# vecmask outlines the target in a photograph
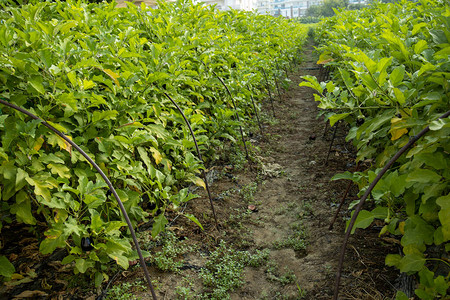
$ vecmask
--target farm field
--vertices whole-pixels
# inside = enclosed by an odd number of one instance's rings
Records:
[[[313,27],[289,20],[240,11],[222,12],[186,1],[159,4],[157,9],[115,3],[41,2],[16,7],[3,4],[0,10],[0,81],[0,231],[0,298],[75,299],[151,299],[208,299],[446,299],[449,290],[450,190],[450,138],[449,113],[450,9],[444,1],[427,1],[374,4],[366,9],[340,12]]]

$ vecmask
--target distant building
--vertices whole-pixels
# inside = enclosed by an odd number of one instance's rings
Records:
[[[196,3],[203,3],[206,5],[216,5],[216,9],[224,11],[231,9],[244,10],[250,11],[254,10],[260,14],[265,14],[275,16],[282,16],[288,18],[293,18],[305,16],[307,10],[310,6],[322,4],[323,0],[192,0]],[[139,5],[143,2],[148,5],[154,7],[156,6],[156,0],[127,0],[136,3],[134,4]],[[367,0],[349,0],[349,4],[363,4],[367,3]],[[125,6],[124,0],[116,0],[120,4],[117,6]],[[177,0],[167,0],[169,3]]]
[[[199,3],[203,3],[206,5],[216,5],[217,10],[223,10],[223,11],[231,9],[246,10],[252,10],[256,8],[254,2],[254,0],[199,0],[194,2]]]
[[[300,0],[271,0],[271,6],[270,15],[277,16],[281,16],[289,18],[293,18],[305,15],[308,8],[313,5],[319,5],[323,0],[314,0],[310,1]]]

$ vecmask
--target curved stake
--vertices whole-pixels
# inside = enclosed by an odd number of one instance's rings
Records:
[[[325,165],[328,165],[329,155],[330,155],[333,144],[336,134],[337,130],[340,120],[335,124],[337,126],[334,129],[332,138],[330,144],[329,149],[328,151],[326,160]]]
[[[154,289],[152,285],[149,273],[147,268],[136,237],[135,232],[132,225],[127,213],[124,207],[122,202],[119,197],[111,182],[100,168],[82,149],[65,135],[46,122],[35,115],[24,109],[13,104],[0,99],[0,103],[12,108],[20,112],[25,114],[34,119],[41,121],[41,123],[59,136],[63,139],[83,155],[89,162],[100,174],[110,189],[117,201],[121,211],[125,219],[131,234],[138,254],[140,259],[140,263],[151,291],[152,296],[154,300],[158,299],[157,298]]]
[[[354,182],[350,180],[345,191],[335,214],[332,221],[329,226],[329,230],[332,230],[335,222],[340,211],[342,207],[345,202],[346,197],[349,191],[351,186],[353,183]],[[359,170],[360,165],[360,161],[358,161],[356,168],[354,172],[358,172]]]
[[[190,123],[181,109],[173,99],[166,93],[163,94],[176,106],[176,107],[181,114],[184,119],[186,124],[188,127],[195,144],[196,149],[198,156],[200,160],[203,164],[204,166],[204,162],[201,155],[196,138],[193,131],[191,126]],[[219,230],[218,225],[218,223],[216,215],[215,210],[210,191],[207,178],[204,169],[202,169],[202,175],[204,179],[205,183],[205,185],[208,195],[211,207],[215,221],[216,229]]]
[[[248,160],[249,156],[243,133],[242,127],[240,124],[240,120],[236,104],[232,95],[230,91],[222,79],[212,70],[213,73],[219,80],[225,88],[232,101],[234,108],[237,120],[239,123],[239,127],[242,139],[243,145],[244,143],[244,148],[246,153],[246,157]]]
[[[276,85],[276,89],[279,96],[279,100],[282,101],[280,90],[277,78],[275,75],[275,73],[272,75],[274,76],[274,80]],[[277,62],[276,65],[276,69],[279,70],[279,67]]]
[[[376,177],[370,185],[364,194],[360,201],[356,207],[345,234],[343,244],[341,250],[336,278],[334,292],[333,300],[337,300],[338,298],[339,288],[342,269],[347,244],[351,232],[357,217],[363,206],[365,201],[368,197],[375,186],[382,177],[399,157],[410,147],[430,130],[429,125],[415,136],[411,138],[409,142],[398,151],[385,166]],[[450,114],[450,111],[448,111],[437,119],[447,118]]]
[[[269,98],[270,100],[273,113],[273,117],[276,117],[275,112],[273,100],[273,96],[272,98],[270,87],[265,70],[261,66],[261,69],[263,73],[265,79],[268,92]]]
[[[260,131],[261,136],[264,137],[263,132],[262,125],[260,121],[258,113],[254,99],[252,95],[252,91],[248,85],[247,84],[247,89],[249,90],[251,94],[250,95],[254,110],[257,120]]]

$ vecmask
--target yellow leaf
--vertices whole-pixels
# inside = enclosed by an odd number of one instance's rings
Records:
[[[68,215],[67,211],[62,209],[55,209],[55,215],[54,219],[56,223],[60,222],[64,222],[67,219]]]
[[[404,230],[405,224],[404,220],[403,222],[400,222],[398,228],[399,226],[399,230],[402,235],[404,235],[405,231]]]
[[[408,130],[407,129],[402,127],[406,122],[402,119],[397,117],[395,117],[391,119],[391,128],[389,132],[392,135],[391,140],[393,141],[398,139],[408,132]]]
[[[55,164],[51,163],[47,165],[47,168],[50,169],[52,174],[57,174],[59,177],[64,178],[71,178],[70,169],[64,165],[60,164]]]
[[[206,190],[206,186],[204,181],[200,178],[199,177],[195,177],[195,179],[193,181],[196,185],[202,187]]]
[[[330,53],[329,52],[325,52],[321,54],[318,61],[317,60],[317,64],[325,64],[334,60],[330,55]]]
[[[33,145],[33,149],[36,151],[39,151],[41,148],[43,144],[44,140],[42,136],[42,134],[35,142],[34,147]]]
[[[153,147],[151,147],[150,150],[152,153],[152,155],[155,160],[156,164],[159,164],[162,160],[162,156],[160,152],[156,149]]]
[[[105,163],[103,162],[101,162],[98,164],[101,170],[107,175],[108,175],[108,168],[107,168]]]
[[[16,273],[14,273],[11,277],[12,280],[19,280],[24,278],[24,276],[20,274]]]
[[[48,202],[52,201],[51,200],[51,194],[49,188],[53,187],[47,182],[43,182],[38,180],[34,180],[33,178],[26,178],[26,180],[30,185],[34,186],[34,190],[35,194],[41,196]]]
[[[62,138],[58,136],[59,138],[58,144],[60,147],[60,148],[65,150],[71,154],[72,146],[72,145]],[[72,141],[72,138],[70,136],[66,136],[68,139]]]
[[[95,83],[94,82],[90,80],[85,80],[84,78],[83,83],[83,89],[86,90],[93,88],[95,85]]]
[[[166,159],[162,159],[162,162],[166,168],[167,168],[170,172],[172,168],[172,164],[170,160]]]
[[[106,74],[114,81],[116,85],[120,87],[120,85],[117,79],[118,78],[120,78],[120,76],[111,70],[109,69],[102,69],[102,71]]]
[[[63,126],[59,124],[51,122],[52,121],[47,121],[47,123],[59,131],[63,133],[67,132],[67,129]]]

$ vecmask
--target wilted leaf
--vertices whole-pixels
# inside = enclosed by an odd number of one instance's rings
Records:
[[[118,78],[120,78],[120,76],[111,70],[109,69],[102,69],[102,71],[106,74],[114,81],[116,85],[120,87],[120,85],[117,79]]]

